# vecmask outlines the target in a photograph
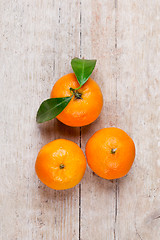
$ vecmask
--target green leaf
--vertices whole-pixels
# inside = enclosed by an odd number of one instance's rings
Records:
[[[71,97],[57,98],[51,98],[44,101],[42,103],[39,108],[37,113],[36,120],[38,123],[42,123],[50,120],[54,118],[61,113],[66,106],[67,106],[70,101],[72,97],[71,95]]]
[[[94,69],[96,64],[96,60],[88,60],[84,59],[74,58],[73,60],[72,58],[71,65],[73,70],[75,74],[80,85],[81,86],[87,81]]]

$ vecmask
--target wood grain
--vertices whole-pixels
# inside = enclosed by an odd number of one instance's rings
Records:
[[[115,6],[114,1],[91,1],[82,1],[82,57],[97,59],[97,64],[93,74],[92,75],[93,79],[97,81],[103,91],[104,101],[103,109],[99,118],[91,125],[82,128],[82,147],[85,152],[85,146],[88,140],[93,134],[93,133],[102,128],[110,126],[116,126],[117,117],[116,116],[116,71],[115,67],[116,62],[115,53]],[[116,181],[107,181],[94,174],[88,166],[88,168],[81,186],[82,193],[81,206],[81,239],[114,239],[115,232],[116,190]],[[88,3],[90,5],[90,9],[88,12]],[[92,150],[96,152],[96,149]]]
[[[1,1],[1,43],[2,55],[0,63],[1,65],[1,94],[2,98],[1,109],[2,118],[1,129],[2,154],[1,167],[1,228],[0,239],[17,240],[31,240],[50,239],[59,240],[78,239],[79,233],[79,186],[67,191],[53,191],[42,184],[38,179],[34,170],[34,165],[38,152],[43,145],[57,138],[67,138],[79,144],[79,129],[66,127],[55,120],[42,125],[37,125],[35,121],[36,112],[39,106],[40,102],[49,97],[51,89],[54,83],[59,77],[71,72],[70,62],[72,57],[79,55],[80,38],[79,34],[80,30],[79,17],[79,3],[71,1],[29,1]]]
[[[159,19],[160,2],[155,0],[152,4],[149,0],[143,1],[138,1],[130,2],[126,0],[122,2],[118,1],[117,12],[117,51],[119,52],[117,62],[119,73],[117,84],[117,90],[118,126],[124,129],[134,139],[136,146],[136,158],[130,173],[125,177],[119,180],[118,207],[118,213],[117,234],[118,239],[141,239],[145,240],[154,239],[159,239],[160,235],[160,190],[159,185],[160,179],[159,148],[160,130],[159,126],[160,116],[160,96],[159,92],[160,86],[160,71],[159,67],[160,57],[160,43],[159,38],[160,28]]]
[[[1,144],[0,181],[0,213],[1,219],[0,239],[5,240],[98,240],[142,240],[159,239],[160,235],[160,160],[159,156],[160,138],[160,93],[160,70],[159,66],[160,58],[160,43],[159,39],[160,27],[160,4],[158,0],[151,1],[147,0],[124,1],[94,0],[82,1],[64,0],[25,0],[0,0],[0,34],[1,38],[0,73],[1,84],[0,91],[1,101],[0,110],[1,114],[0,137]],[[127,176],[119,180],[109,181],[99,178],[88,168],[81,184],[72,189],[64,191],[55,191],[48,188],[39,181],[34,170],[34,165],[37,154],[41,147],[50,141],[59,138],[64,138],[72,140],[81,146],[84,152],[87,140],[93,133],[102,127],[116,126],[125,130],[135,141],[137,153],[135,161],[131,170]],[[104,98],[104,106],[100,117],[92,124],[81,129],[68,127],[55,120],[38,126],[35,121],[35,115],[41,101],[49,97],[52,86],[58,78],[71,71],[70,60],[76,56],[97,59],[97,66],[92,76],[99,84],[102,90]]]

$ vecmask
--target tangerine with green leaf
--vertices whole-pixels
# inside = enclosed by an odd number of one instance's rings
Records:
[[[74,73],[71,73],[64,76],[57,81],[54,86],[51,93],[51,98],[57,98],[61,97],[72,96],[73,93],[73,95],[72,99],[62,112],[57,116],[57,119],[69,126],[76,127],[88,125],[97,119],[101,111],[103,103],[103,99],[101,91],[98,85],[93,79],[89,78],[85,84],[79,89],[77,90],[73,90],[79,87],[79,84],[76,77]]]
[[[60,78],[55,84],[52,89],[51,94],[51,98],[43,102],[40,107],[37,114],[37,122],[41,123],[52,119],[56,117],[60,121],[69,126],[78,127],[87,125],[91,123],[97,119],[101,111],[103,104],[103,98],[102,93],[98,85],[90,76],[96,64],[96,60],[89,60],[75,58],[71,62],[74,73],[70,73]]]

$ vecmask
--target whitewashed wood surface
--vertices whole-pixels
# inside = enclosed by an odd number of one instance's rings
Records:
[[[1,211],[0,240],[143,240],[160,240],[160,0],[138,0],[131,1],[125,0],[83,0],[79,1],[67,0],[0,0],[0,7],[0,91],[1,103],[0,107],[1,117],[0,131],[1,147],[0,180],[0,207]],[[55,191],[42,184],[38,179],[34,170],[34,165],[37,154],[41,147],[50,141],[59,138],[65,138],[75,141],[85,152],[85,145],[90,136],[98,129],[115,125],[126,131],[133,139],[136,145],[136,158],[132,168],[127,176],[119,180],[109,181],[99,178],[88,168],[80,185],[72,189],[63,191]],[[70,64],[71,58],[76,57],[97,58],[97,66],[92,76],[102,88],[104,99],[104,106],[101,114],[97,121],[90,125],[81,129],[67,127],[56,120],[37,126],[35,118],[40,102],[49,97],[52,86],[58,78],[72,71]]]

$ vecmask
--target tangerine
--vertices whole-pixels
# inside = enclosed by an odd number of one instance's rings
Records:
[[[79,89],[78,90],[74,90],[74,89],[79,87],[80,86],[74,73],[71,73],[64,76],[57,81],[53,87],[51,93],[51,98],[54,98],[65,97],[73,95],[72,99],[62,112],[57,116],[57,119],[68,126],[77,127],[88,125],[97,119],[101,111],[103,104],[103,97],[100,89],[98,85],[93,79],[89,78],[85,84]]]
[[[49,143],[42,147],[42,148],[38,154],[35,165],[35,168],[37,175],[42,182],[49,187],[57,190],[61,190],[71,188],[78,184],[81,180],[85,172],[86,166],[86,160],[82,150],[80,148],[77,144],[71,141],[63,139],[58,139]]]
[[[133,163],[135,156],[135,146],[133,140],[127,134],[127,133],[122,130],[118,128],[110,127],[112,128],[104,128],[98,131],[91,137],[87,143],[86,148],[86,155],[88,163],[91,169],[99,176],[106,179],[113,179],[120,178],[126,175],[130,169]]]

